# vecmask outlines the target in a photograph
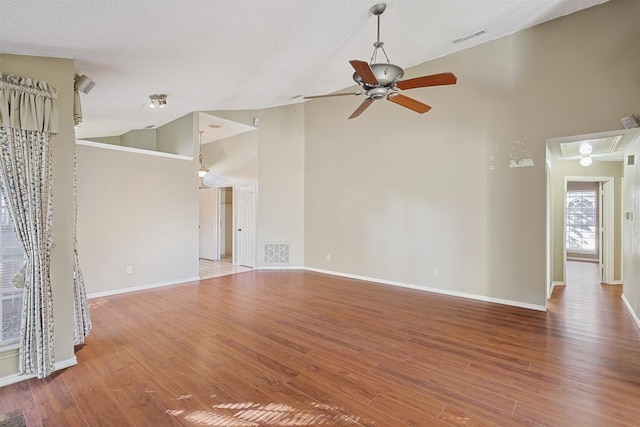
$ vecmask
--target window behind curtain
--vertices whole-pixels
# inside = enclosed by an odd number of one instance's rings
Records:
[[[597,191],[589,190],[572,190],[566,192],[566,250],[572,252],[597,253],[596,243],[597,223]]]
[[[1,301],[0,308],[0,318],[2,322],[2,328],[0,332],[0,347],[16,342],[19,338],[22,307],[23,293],[23,289],[17,289],[11,284],[11,279],[24,263],[26,258],[22,246],[17,237],[3,196],[0,193],[0,297]]]

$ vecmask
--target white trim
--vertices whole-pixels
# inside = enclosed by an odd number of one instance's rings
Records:
[[[262,266],[259,266],[254,269],[261,270],[302,270],[307,269],[307,268],[300,266],[289,266],[277,265],[271,266],[266,265]]]
[[[428,287],[415,285],[406,283],[386,280],[351,274],[337,272],[309,267],[303,269],[310,271],[337,276],[377,283],[407,288],[458,297],[510,306],[546,312],[547,308],[546,306],[502,299],[479,295]]]
[[[550,288],[550,292],[548,298],[551,298],[553,294],[553,292],[556,286],[566,286],[564,285],[566,284],[561,281],[553,281]]]
[[[18,357],[19,349],[19,345],[12,345],[11,348],[4,348],[0,354],[0,363],[4,362],[4,361],[13,359]]]
[[[549,299],[553,296],[553,292],[556,286],[565,286],[565,284],[563,282],[553,281],[550,287],[548,297],[547,295],[547,299]]]
[[[637,326],[640,330],[640,320],[637,315],[634,311],[631,305],[627,299],[626,298],[624,294],[623,293],[621,297],[625,305]]]
[[[189,156],[169,153],[150,150],[136,148],[117,145],[84,140],[76,140],[76,145],[88,146],[91,147],[126,152],[153,156],[164,157],[182,160],[192,161],[194,158],[193,156]]]
[[[98,298],[139,291],[168,286],[193,282],[201,280],[200,277],[195,277],[185,278],[176,280],[145,285],[117,289],[108,291],[98,292],[87,294],[87,299],[93,299]]]
[[[7,344],[2,346],[0,346],[0,360],[2,360],[2,355],[4,352],[8,352],[12,350],[20,349],[19,338],[16,338],[11,344]]]
[[[29,374],[23,375],[17,374],[13,374],[8,376],[0,378],[0,388],[9,385],[17,383],[29,379],[36,378],[36,374]],[[74,355],[72,358],[57,362],[54,365],[54,372],[71,367],[77,365],[77,359]],[[12,356],[17,357],[17,353]]]
[[[253,270],[306,270],[331,275],[355,279],[382,284],[407,288],[475,300],[494,303],[539,311],[547,311],[546,306],[496,298],[486,296],[415,285],[402,282],[392,281],[364,276],[350,274],[303,266],[258,266]],[[147,285],[138,286],[88,294],[86,298],[91,299],[156,288],[161,287],[188,283],[202,280],[198,277],[192,277],[178,280]],[[562,283],[554,282],[552,286],[560,286],[565,285]]]
[[[623,284],[622,280],[615,280],[611,282],[605,282],[606,285],[618,286],[623,285]]]

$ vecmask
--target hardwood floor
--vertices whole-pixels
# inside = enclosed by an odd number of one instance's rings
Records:
[[[589,273],[575,267],[566,287],[556,289],[546,313],[456,298],[303,271],[253,271],[187,284],[91,300],[94,330],[77,353],[79,364],[43,380],[29,380],[0,389],[0,413],[22,408],[30,426],[384,426],[597,426],[638,425],[640,418],[640,332],[620,300],[621,286],[600,285]]]

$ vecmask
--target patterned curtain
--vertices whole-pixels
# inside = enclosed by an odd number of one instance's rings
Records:
[[[28,260],[12,280],[15,286],[24,288],[20,343],[19,370],[20,374],[34,374],[41,379],[53,371],[55,362],[53,304],[50,277],[50,259],[52,244],[52,159],[51,144],[52,134],[57,132],[58,120],[55,102],[57,91],[44,82],[12,75],[5,77],[0,76],[0,188],[7,203],[17,235],[23,246]]]
[[[85,338],[89,333],[92,327],[86,292],[85,283],[79,263],[77,235],[77,146],[74,145],[74,178],[73,185],[74,235],[74,341],[75,345],[83,343]]]

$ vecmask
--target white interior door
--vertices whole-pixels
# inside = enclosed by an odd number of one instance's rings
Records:
[[[255,266],[255,185],[243,186],[239,187],[237,201],[237,251],[238,255],[237,262],[242,265],[254,268]]]
[[[217,199],[217,189],[212,188],[199,189],[199,257],[204,259],[213,260],[218,260],[219,258],[217,251],[217,210],[218,206]]]
[[[600,245],[601,281],[610,284],[614,283],[614,191],[614,179],[608,179],[601,182],[601,234]]]

